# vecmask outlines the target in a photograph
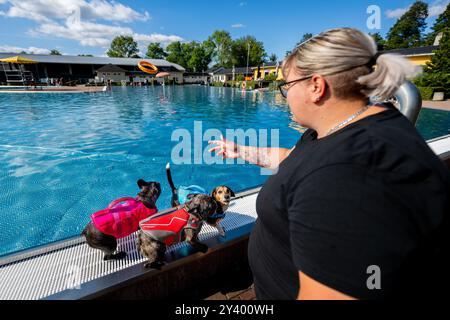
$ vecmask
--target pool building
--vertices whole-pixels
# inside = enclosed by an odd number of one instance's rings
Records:
[[[108,57],[75,56],[59,55],[20,54],[20,57],[33,61],[34,63],[23,64],[9,63],[0,63],[1,68],[0,73],[0,84],[19,85],[24,83],[25,77],[31,77],[37,82],[48,83],[50,79],[59,79],[63,78],[66,83],[71,81],[77,84],[85,84],[91,82],[100,82],[108,80],[115,82],[119,82],[124,81],[128,83],[150,81],[154,77],[141,71],[138,69],[138,62],[144,60],[149,62],[157,66],[159,71],[171,73],[168,79],[183,84],[183,75],[186,70],[180,65],[161,59],[112,58]],[[16,53],[0,53],[0,59],[4,59],[10,57],[19,55]]]

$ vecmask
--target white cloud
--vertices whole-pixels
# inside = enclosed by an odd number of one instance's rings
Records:
[[[230,26],[233,28],[245,28],[246,26],[245,25],[240,23],[237,23]]]
[[[137,41],[146,42],[150,43],[151,42],[159,42],[164,44],[179,41],[183,41],[183,38],[180,37],[175,35],[154,34],[149,35],[135,33],[134,35],[133,33],[133,38]]]
[[[392,10],[387,10],[386,13],[387,18],[399,18],[405,14],[410,8],[410,6],[406,8],[399,8]]]
[[[438,16],[445,11],[446,8],[450,2],[450,0],[438,0],[433,2],[433,3],[429,5],[429,18]],[[408,11],[411,7],[412,6],[409,6],[405,8],[399,8],[392,10],[387,10],[386,13],[387,18],[399,18]]]
[[[22,52],[38,54],[49,54],[50,52],[50,50],[48,49],[32,47],[25,48],[21,47],[4,45],[2,46],[0,46],[0,52],[20,53]]]
[[[78,13],[83,19],[92,20],[99,20],[125,22],[142,21],[146,21],[150,19],[149,12],[140,13],[129,7],[115,1],[105,0],[7,0],[11,5],[4,15],[11,17],[17,17],[29,19],[41,22],[48,22],[55,19],[65,19],[69,14]]]
[[[28,31],[29,34],[35,37],[53,37],[74,40],[84,46],[100,47],[105,48],[109,46],[113,38],[120,35],[126,35],[133,36],[135,40],[139,42],[140,47],[154,41],[160,42],[166,44],[175,41],[183,41],[181,37],[174,35],[165,35],[156,33],[148,35],[137,33],[132,29],[120,24],[136,21],[146,21],[150,19],[150,15],[147,11],[143,12],[138,12],[130,7],[113,0],[0,0],[9,3],[11,6],[4,11],[0,11],[0,14],[12,18],[24,18],[36,21],[39,25]],[[108,22],[113,22],[113,24],[108,24]]]
[[[247,2],[240,2],[239,5],[241,7],[248,5],[247,4]]]
[[[432,17],[436,17],[443,13],[450,2],[449,0],[445,0],[443,1],[435,1],[434,3],[430,5],[429,10],[429,16]]]
[[[42,23],[39,27],[30,31],[31,35],[38,37],[43,35],[68,39],[77,41],[84,46],[101,47],[105,48],[109,46],[113,38],[119,35],[123,35],[132,36],[136,41],[146,43],[155,42],[168,43],[176,41],[183,41],[181,37],[174,35],[153,34],[149,35],[136,33],[130,28],[126,27],[108,25],[81,20],[77,15],[73,15],[66,19],[65,24],[61,24],[54,22]]]

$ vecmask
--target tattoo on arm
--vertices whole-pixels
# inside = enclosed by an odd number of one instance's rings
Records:
[[[273,169],[277,168],[279,164],[274,157],[274,153],[273,155],[272,149],[268,148],[248,147],[244,147],[240,146],[239,149],[239,153],[242,159],[248,162],[255,164],[264,168]]]

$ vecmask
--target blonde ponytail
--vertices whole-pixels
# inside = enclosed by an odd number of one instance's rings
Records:
[[[333,94],[337,97],[345,99],[356,97],[361,98],[370,98],[376,101],[385,100],[392,96],[405,80],[414,77],[420,70],[402,56],[391,54],[383,54],[377,57],[377,52],[377,46],[373,38],[369,35],[353,28],[340,28],[326,31],[316,36],[297,47],[285,60],[283,64],[283,73],[286,79],[289,69],[294,68],[304,76],[311,76],[317,74],[324,76],[329,80]]]

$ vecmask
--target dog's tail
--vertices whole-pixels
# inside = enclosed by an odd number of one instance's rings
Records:
[[[167,163],[166,166],[166,171],[168,182],[172,191],[173,194],[177,193],[176,192],[176,188],[173,181],[170,169],[170,163]]]

